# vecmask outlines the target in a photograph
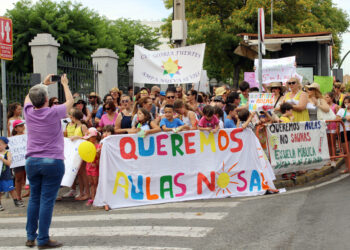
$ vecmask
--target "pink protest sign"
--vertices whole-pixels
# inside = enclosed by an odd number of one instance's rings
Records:
[[[260,87],[259,86],[255,79],[255,72],[244,72],[244,81],[248,82],[250,86],[250,88],[256,87]]]

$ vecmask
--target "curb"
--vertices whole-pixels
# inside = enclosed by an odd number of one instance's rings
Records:
[[[295,180],[285,180],[279,179],[274,181],[274,182],[276,189],[285,188],[291,188],[300,186],[304,185],[308,183],[314,182],[324,177],[333,173],[340,169],[341,167],[345,162],[346,161],[342,158],[336,162],[336,166],[335,167],[329,166],[324,166],[320,169],[315,170],[311,170],[304,174],[299,176],[297,176]]]

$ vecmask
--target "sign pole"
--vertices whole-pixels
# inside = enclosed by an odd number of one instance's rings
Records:
[[[262,48],[261,39],[261,22],[260,13],[260,9],[258,9],[258,75],[259,91],[261,94],[262,90],[262,55],[261,46]]]
[[[4,134],[2,135],[7,137],[7,108],[6,91],[6,61],[2,59],[1,60],[1,66],[2,84],[2,111],[3,118],[2,116],[3,122],[3,128]]]

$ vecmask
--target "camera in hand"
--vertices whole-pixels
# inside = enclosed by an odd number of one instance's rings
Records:
[[[61,76],[59,75],[52,75],[51,78],[51,82],[60,82],[61,78]]]

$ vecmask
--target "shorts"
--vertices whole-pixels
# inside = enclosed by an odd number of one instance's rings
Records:
[[[86,167],[86,175],[89,176],[99,176],[99,167],[94,167],[90,165],[92,164],[87,164]]]
[[[9,192],[15,189],[13,180],[0,180],[0,192]]]
[[[18,167],[12,168],[13,172],[16,173],[23,171],[25,171],[25,167],[23,166]]]
[[[344,132],[341,132],[341,142],[344,143],[345,141],[345,139]],[[350,137],[350,131],[346,131],[347,139],[349,143]]]

